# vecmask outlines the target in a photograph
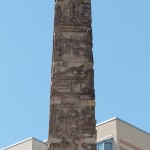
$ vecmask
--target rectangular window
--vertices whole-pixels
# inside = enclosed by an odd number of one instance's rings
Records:
[[[112,147],[112,139],[108,139],[110,140],[107,140],[97,143],[97,150],[113,150]]]
[[[104,150],[103,147],[103,143],[98,143],[97,146],[97,150]]]
[[[112,143],[108,142],[107,143],[106,141],[104,150],[112,150]]]

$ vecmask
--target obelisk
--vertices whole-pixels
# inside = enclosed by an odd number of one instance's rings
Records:
[[[54,23],[53,46],[52,64],[51,79],[51,84],[50,107],[50,115],[48,147],[49,150],[96,150],[96,136],[95,105],[94,82],[93,58],[92,47],[92,29],[91,24],[92,20],[91,15],[91,0],[55,0],[55,16]]]

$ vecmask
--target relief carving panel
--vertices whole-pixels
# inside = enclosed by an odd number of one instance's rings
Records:
[[[96,127],[95,115],[93,110],[89,109],[85,109],[83,110],[82,111],[82,122],[81,129],[83,134],[87,135],[87,136],[96,134],[95,125]]]
[[[84,25],[86,26],[91,24],[91,6],[89,1],[77,0],[66,0],[62,1],[57,1],[55,9],[56,15],[56,19],[54,20],[58,23],[68,25]]]
[[[71,144],[64,138],[61,143],[51,143],[50,145],[50,149],[53,150],[70,150],[71,148]]]
[[[84,62],[88,61],[89,62],[93,62],[91,51],[92,47],[90,44],[82,43],[78,41],[76,43],[75,41],[67,42],[67,41],[65,42],[61,40],[60,39],[60,43],[58,47],[56,47],[55,52],[55,61],[59,61],[72,62]]]
[[[89,150],[96,150],[96,144],[88,143],[83,143],[82,146],[84,149]]]
[[[80,99],[84,98],[84,96],[85,94],[87,98],[88,97],[92,99],[94,97],[93,84],[93,69],[84,69],[84,66],[82,66],[78,68],[72,68],[66,71],[67,72],[56,73],[54,76],[53,81],[53,87],[52,89],[54,93],[65,93],[65,94],[74,96],[75,93],[79,95],[80,95]]]

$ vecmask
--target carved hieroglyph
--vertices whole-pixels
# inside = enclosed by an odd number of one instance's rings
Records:
[[[91,0],[55,0],[55,12],[53,46],[53,55],[51,80],[50,113],[49,136],[49,150],[96,150],[96,132],[95,125],[96,127],[95,114],[95,105],[94,82],[93,57],[92,50],[92,39],[91,16]]]

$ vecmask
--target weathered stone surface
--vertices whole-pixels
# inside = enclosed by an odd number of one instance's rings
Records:
[[[92,50],[92,39],[91,16],[91,0],[55,0],[55,13],[54,30],[53,53],[51,86],[50,107],[50,113],[49,136],[49,150],[96,150],[96,132],[95,125],[96,127],[95,114],[95,105],[94,82],[93,57]]]

